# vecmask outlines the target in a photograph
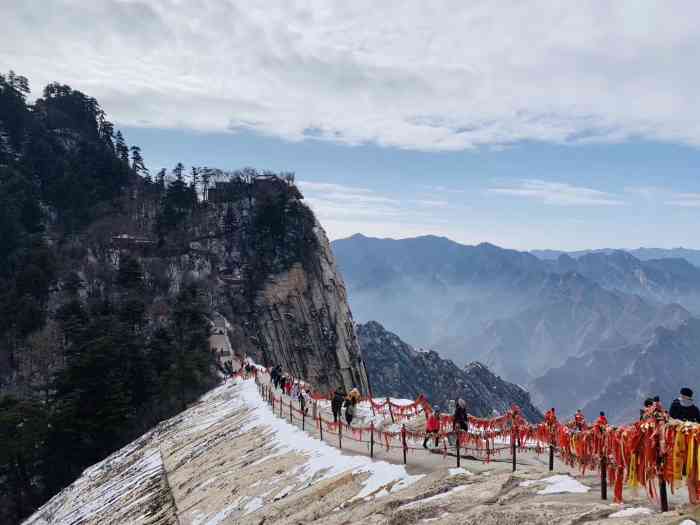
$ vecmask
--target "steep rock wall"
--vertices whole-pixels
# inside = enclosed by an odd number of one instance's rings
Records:
[[[314,232],[318,240],[317,252],[310,264],[295,263],[289,270],[270,276],[256,297],[250,319],[234,314],[231,319],[233,326],[232,343],[235,351],[253,356],[259,362],[267,365],[279,364],[287,371],[310,382],[320,388],[329,389],[341,384],[347,389],[355,386],[367,392],[367,380],[343,281],[337,270],[334,258],[324,231],[317,222]]]

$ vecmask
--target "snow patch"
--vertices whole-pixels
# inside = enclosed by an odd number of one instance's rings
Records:
[[[462,467],[457,467],[459,468],[449,468],[448,472],[450,476],[465,475],[473,475],[473,473],[467,470]]]
[[[468,487],[465,485],[454,487],[454,488],[448,491],[423,499],[411,502],[400,507],[402,509],[406,509],[411,508],[447,498],[451,495],[463,491]]]
[[[519,486],[526,487],[538,484],[546,484],[545,488],[537,492],[537,494],[542,495],[564,493],[584,493],[589,492],[590,488],[582,484],[568,475],[555,475],[550,477],[538,480],[533,480],[521,482]]]
[[[650,509],[643,507],[629,507],[631,508],[626,508],[609,515],[609,517],[613,518],[622,517],[626,517],[642,515],[648,515],[652,513]]]

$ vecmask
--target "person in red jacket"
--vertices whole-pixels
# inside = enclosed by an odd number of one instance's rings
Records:
[[[553,427],[556,423],[556,415],[555,410],[552,406],[545,414],[544,419],[548,427]]]
[[[599,416],[596,421],[596,425],[601,427],[606,426],[608,425],[608,421],[603,411],[601,411]]]
[[[425,438],[423,443],[423,447],[427,449],[427,445],[428,439],[432,436],[434,436],[435,447],[438,447],[439,441],[440,421],[440,417],[437,405],[430,414],[427,419],[426,424],[426,433]]]
[[[581,431],[585,430],[586,424],[585,417],[581,410],[579,409],[576,413],[574,417],[575,428],[579,431]]]

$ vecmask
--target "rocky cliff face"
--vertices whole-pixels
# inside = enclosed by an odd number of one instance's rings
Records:
[[[91,297],[112,296],[122,293],[114,286],[121,268],[136,261],[143,273],[146,316],[152,330],[171,315],[173,297],[187,285],[194,284],[204,293],[211,316],[217,311],[227,318],[234,353],[249,356],[264,365],[280,364],[286,370],[323,388],[331,389],[342,383],[348,389],[355,386],[366,392],[367,383],[343,281],[339,274],[325,233],[303,201],[303,197],[291,183],[275,177],[236,181],[218,186],[235,185],[235,191],[214,193],[185,221],[161,236],[157,236],[159,202],[137,181],[119,205],[120,211],[104,216],[79,234],[66,238],[59,232],[50,233],[61,277],[51,294],[49,310],[55,312],[69,300],[71,281],[77,278],[80,298],[89,302]],[[6,369],[0,381],[0,391],[22,396],[31,394],[62,361],[55,351],[51,352],[52,365],[37,361],[29,346],[14,367]]]
[[[467,401],[470,414],[485,417],[504,412],[514,403],[520,406],[526,418],[532,421],[539,421],[543,415],[532,405],[528,392],[518,386],[503,380],[491,372],[482,364],[474,362],[461,369],[451,361],[443,359],[434,351],[417,351],[405,343],[396,335],[385,330],[379,323],[373,321],[357,326],[358,337],[363,354],[368,366],[374,395],[414,399],[421,393],[426,395],[431,403],[439,405],[445,411],[449,401],[461,397]]]
[[[317,223],[314,232],[318,240],[318,247],[314,258],[306,268],[297,262],[288,270],[270,276],[259,293],[255,297],[253,322],[249,324],[236,322],[234,346],[266,364],[279,363],[287,370],[322,388],[331,388],[342,383],[347,389],[356,386],[366,393],[367,381],[342,278],[337,271],[334,258],[324,231]],[[255,335],[250,333],[249,325],[255,327]],[[237,321],[240,316],[234,315],[232,320]]]

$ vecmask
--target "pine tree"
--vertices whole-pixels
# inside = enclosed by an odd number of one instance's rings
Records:
[[[161,168],[158,172],[156,176],[156,183],[158,187],[162,190],[166,189],[165,188],[165,184],[166,170],[165,168]]]
[[[117,155],[122,162],[128,165],[129,163],[129,149],[125,142],[121,131],[117,131],[115,139],[115,150]]]
[[[132,162],[131,166],[134,172],[138,174],[138,175],[147,174],[148,170],[145,166],[140,147],[133,145],[131,148],[131,158]]]
[[[180,162],[178,162],[173,170],[173,174],[175,175],[177,181],[183,181],[184,165]]]

